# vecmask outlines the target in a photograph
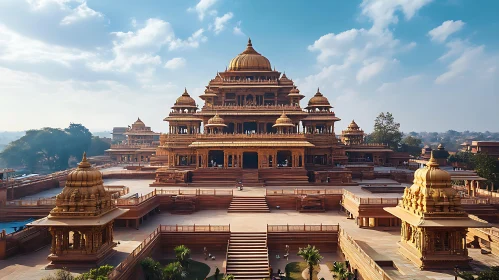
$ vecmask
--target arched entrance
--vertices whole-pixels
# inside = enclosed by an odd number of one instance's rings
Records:
[[[256,152],[243,152],[243,169],[257,169],[258,167],[258,153]]]

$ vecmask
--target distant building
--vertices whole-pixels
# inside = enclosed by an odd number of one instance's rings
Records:
[[[120,143],[125,141],[126,140],[126,136],[125,134],[127,130],[127,127],[115,127],[113,128],[112,137],[112,142],[116,143]]]
[[[472,141],[471,144],[469,142],[465,142],[460,146],[462,147],[461,151],[465,152],[468,151],[474,154],[481,153],[497,158],[499,158],[499,141]]]

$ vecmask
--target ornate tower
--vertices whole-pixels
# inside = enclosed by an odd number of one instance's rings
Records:
[[[346,145],[355,145],[362,144],[364,141],[364,131],[358,126],[354,120],[352,120],[347,129],[342,131],[342,135],[341,136],[342,142]]]
[[[113,220],[129,210],[120,209],[115,206],[110,194],[104,190],[101,172],[91,167],[84,154],[82,160],[76,169],[68,174],[66,184],[61,193],[56,196],[56,206],[47,217],[32,222],[27,226],[35,226],[48,227],[52,237],[51,253],[48,257],[53,267],[88,266],[95,266],[100,264],[113,250],[116,244],[113,240]]]
[[[466,236],[468,228],[477,228],[490,227],[489,225],[469,218],[467,213],[463,211],[460,199],[456,190],[452,188],[450,174],[440,168],[432,154],[427,166],[416,171],[414,175],[414,182],[412,186],[404,191],[403,199],[397,207],[383,208],[388,212],[402,220],[400,248],[401,253],[422,269],[433,268],[452,268],[456,266],[466,267],[471,259],[466,248]]]

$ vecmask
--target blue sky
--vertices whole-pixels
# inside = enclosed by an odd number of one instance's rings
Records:
[[[302,102],[303,106],[318,88],[328,97],[341,121],[335,126],[338,134],[353,118],[367,132],[372,130],[374,118],[382,111],[392,112],[404,131],[443,131],[448,130],[499,131],[499,92],[498,88],[499,68],[499,1],[487,1],[441,0],[287,1],[282,0],[268,1],[261,0],[243,1],[215,0],[171,1],[32,0],[1,0],[0,5],[0,95],[2,107],[0,111],[0,130],[14,131],[44,127],[65,127],[71,122],[81,123],[94,131],[109,130],[114,126],[126,126],[139,117],[156,131],[167,131],[167,124],[162,121],[185,86],[196,98],[218,71],[223,71],[231,59],[243,50],[250,36],[256,50],[266,56],[277,69],[293,79],[306,98]]]

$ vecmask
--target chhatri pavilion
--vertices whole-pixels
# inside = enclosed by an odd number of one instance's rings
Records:
[[[160,135],[160,145],[150,163],[160,165],[155,184],[191,181],[207,181],[209,176],[213,180],[244,177],[251,169],[255,181],[273,181],[286,176],[296,184],[302,184],[310,181],[323,182],[348,183],[351,179],[350,170],[336,166],[349,162],[345,150],[351,144],[355,144],[355,152],[367,148],[367,155],[362,154],[367,160],[377,158],[375,153],[381,153],[383,157],[377,163],[388,162],[393,151],[382,145],[374,147],[363,144],[363,130],[358,130],[356,135],[344,136],[349,139],[346,146],[336,136],[334,130],[335,122],[341,120],[335,114],[329,100],[318,90],[303,109],[299,103],[305,97],[290,78],[272,68],[269,60],[254,49],[250,39],[246,49],[230,61],[228,68],[224,71],[219,73],[209,82],[200,98],[205,102],[200,109],[187,90],[177,99],[170,113],[164,120],[169,122],[169,133]],[[218,179],[212,169],[223,169]],[[187,170],[192,170],[192,174],[184,174]]]

